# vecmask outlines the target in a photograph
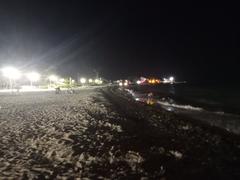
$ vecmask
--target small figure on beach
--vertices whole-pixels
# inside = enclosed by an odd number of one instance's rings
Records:
[[[55,89],[55,93],[58,94],[60,94],[61,90],[60,87],[56,87]]]
[[[72,88],[69,88],[67,91],[68,94],[74,94],[75,92],[76,91]]]
[[[149,94],[148,92],[147,99],[147,104],[152,105],[154,104],[153,93],[151,91]]]

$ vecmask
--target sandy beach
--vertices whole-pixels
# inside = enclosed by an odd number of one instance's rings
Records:
[[[52,92],[43,92],[25,93],[16,95],[0,94],[0,180],[5,178],[12,179],[119,179],[235,179],[240,178],[240,142],[238,136],[207,125],[177,116],[169,112],[140,103],[135,102],[127,93],[116,88],[79,89],[75,94],[56,94]]]

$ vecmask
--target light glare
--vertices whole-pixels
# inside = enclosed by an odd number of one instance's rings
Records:
[[[27,73],[26,76],[31,82],[35,82],[39,80],[40,78],[40,74],[36,72],[29,72],[31,73]]]
[[[94,81],[91,79],[89,79],[88,82],[91,83]]]
[[[54,82],[58,81],[58,77],[55,75],[50,75],[49,78],[49,80]]]
[[[94,83],[95,82],[97,85],[99,83],[99,79],[95,79]]]
[[[84,84],[86,83],[86,78],[81,78],[80,81],[83,85]]]
[[[11,79],[15,80],[20,78],[21,76],[21,72],[15,68],[13,67],[6,67],[2,69],[2,72],[4,76],[10,79]]]
[[[174,77],[170,77],[169,79],[172,83],[174,81]]]
[[[64,83],[65,79],[64,81],[64,78],[62,78],[58,80],[60,81],[58,82]]]

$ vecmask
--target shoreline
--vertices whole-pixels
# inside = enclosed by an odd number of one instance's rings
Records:
[[[190,105],[198,107],[199,106],[204,109],[211,111],[216,111],[216,112],[220,111],[232,114],[235,114],[240,115],[239,112],[238,104],[228,104],[224,104],[223,98],[222,100],[217,100],[216,97],[213,99],[209,97],[205,97],[206,94],[194,94],[196,95],[200,95],[199,98],[185,97],[186,96],[187,96],[186,92],[182,94],[176,93],[174,92],[176,87],[176,91],[180,86],[180,91],[181,91],[183,87],[183,91],[187,91],[191,92],[191,88],[195,88],[193,90],[205,91],[208,89],[204,89],[207,87],[197,87],[199,86],[188,87],[188,86],[185,88],[181,85],[161,84],[157,85],[149,85],[137,86],[135,85],[129,86],[129,88],[140,93],[152,92],[153,93],[160,98],[163,97],[168,97],[176,101],[176,103],[183,104],[190,104]],[[215,92],[216,91],[210,88],[210,92],[208,93],[214,94]],[[202,101],[197,100],[200,98],[204,98],[203,99]],[[226,94],[222,94],[220,95],[226,96]],[[239,98],[238,96],[235,98]],[[158,87],[160,88],[155,88]],[[208,99],[209,101],[206,100]]]
[[[213,107],[209,108],[200,104],[192,103],[190,101],[182,100],[178,100],[184,98],[178,97],[173,96],[175,95],[161,93],[161,89],[158,93],[158,89],[153,87],[147,88],[149,87],[141,87],[131,86],[125,90],[132,95],[135,100],[141,102],[145,103],[150,104],[156,107],[166,109],[164,110],[169,111],[183,117],[193,119],[197,121],[201,121],[211,126],[215,126],[235,134],[240,135],[240,114],[226,112]],[[149,99],[148,94],[149,92],[153,93]]]
[[[216,179],[214,178],[223,179],[231,179],[231,174],[224,172],[217,172],[218,166],[220,166],[219,162],[217,162],[216,158],[220,160],[224,161],[229,158],[226,162],[220,165],[224,168],[220,171],[224,171],[225,168],[228,169],[227,161],[231,161],[230,158],[237,163],[240,163],[240,159],[235,159],[237,155],[230,155],[233,151],[240,155],[240,136],[227,131],[221,128],[217,127],[211,126],[207,123],[182,116],[177,115],[144,103],[139,103],[134,101],[132,97],[125,92],[117,90],[120,95],[119,98],[126,99],[121,102],[116,100],[115,103],[120,104],[121,107],[125,107],[125,110],[122,110],[125,117],[127,113],[129,118],[144,120],[149,127],[139,133],[145,132],[147,135],[148,136],[156,138],[155,141],[161,141],[159,142],[162,146],[164,143],[165,149],[169,148],[178,149],[183,154],[184,160],[193,163],[191,166],[195,164],[203,164],[207,167],[202,166],[203,169],[207,168],[209,161],[214,164],[215,164],[215,168],[207,170],[206,172],[196,173],[198,177],[191,177],[190,173],[183,178],[190,179]],[[112,99],[117,95],[113,91]],[[210,178],[209,174],[214,174],[214,176]],[[209,152],[213,153],[212,155],[208,154]],[[235,148],[230,150],[229,148],[233,148],[234,146]],[[225,151],[227,147],[229,151]],[[205,157],[201,157],[204,153]],[[181,175],[181,170],[176,174],[180,173]],[[168,143],[165,143],[167,138]],[[161,139],[165,137],[165,140]],[[229,172],[231,169],[229,166]],[[191,161],[194,159],[195,162]],[[183,166],[183,171],[185,171]],[[176,179],[177,177],[172,178]],[[130,104],[127,106],[126,104]]]

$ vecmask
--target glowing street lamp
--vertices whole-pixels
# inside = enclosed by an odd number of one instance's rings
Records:
[[[101,80],[99,80],[98,84],[102,84],[104,82]]]
[[[19,79],[21,76],[21,72],[15,68],[13,67],[6,67],[1,70],[3,74],[3,76],[4,76],[9,79],[10,86],[10,90],[11,88],[12,90],[13,82],[11,81]]]
[[[94,81],[91,79],[89,79],[88,82],[91,83]]]
[[[97,85],[99,83],[99,79],[95,79],[94,83],[95,82]]]
[[[80,81],[83,85],[84,84],[86,83],[86,78],[81,78]]]
[[[98,80],[98,78],[94,80],[94,83],[99,85],[103,83],[102,79],[100,77]]]
[[[3,75],[8,78],[14,80],[18,79],[22,76],[21,75],[20,71],[13,67],[5,67],[7,68],[3,68],[2,71]]]
[[[35,72],[29,72],[31,73],[27,73],[26,76],[30,81],[32,87],[33,82],[35,82],[39,80],[41,75],[39,73]]]
[[[172,84],[174,81],[174,77],[170,77],[169,80]]]

